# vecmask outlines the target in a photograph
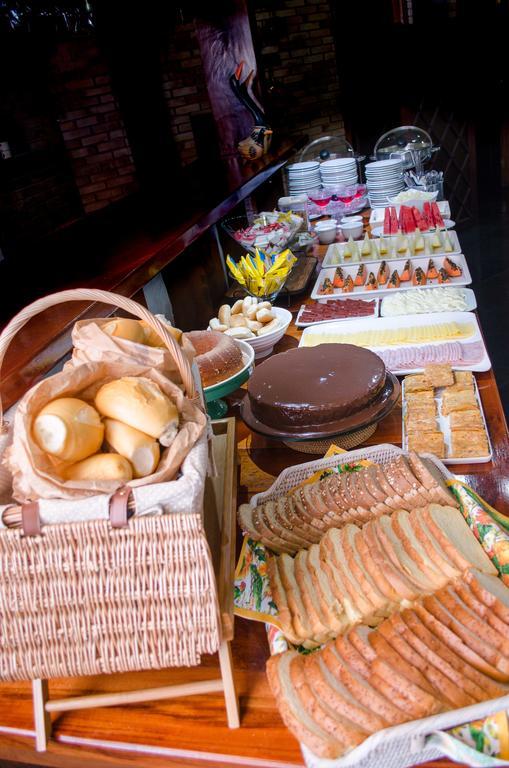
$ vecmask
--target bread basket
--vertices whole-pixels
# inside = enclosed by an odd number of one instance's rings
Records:
[[[207,462],[207,437],[203,434],[184,459],[179,477],[173,481],[136,488],[128,505],[129,494],[124,488],[110,496],[104,494],[74,501],[49,500],[0,509],[0,681],[110,673],[200,664],[201,654],[217,652],[220,642],[220,625],[213,565],[203,526],[202,504]],[[0,366],[10,342],[30,318],[59,302],[88,300],[116,306],[147,322],[163,339],[179,370],[187,398],[196,402],[198,397],[189,362],[163,324],[145,308],[130,299],[100,290],[78,289],[55,294],[34,302],[15,316],[0,335]],[[3,422],[0,405],[0,460],[11,438],[8,426]],[[3,468],[0,478],[0,502],[9,492],[10,476]]]

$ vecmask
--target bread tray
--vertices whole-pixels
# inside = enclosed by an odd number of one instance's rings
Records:
[[[508,761],[496,759],[475,751],[449,734],[441,733],[446,729],[483,718],[509,707],[509,695],[384,729],[373,734],[357,747],[341,758],[330,760],[317,757],[305,745],[300,746],[307,768],[405,768],[449,755],[470,765],[509,765]],[[396,455],[407,455],[406,451],[391,444],[380,444],[285,468],[269,489],[252,497],[250,504],[256,506],[267,501],[274,500],[290,491],[316,472],[356,461],[367,460],[382,464],[387,463]],[[421,453],[421,457],[434,464],[446,482],[453,480],[454,476],[438,458],[431,454]],[[283,650],[280,642],[277,652]],[[267,630],[274,628],[266,624]]]

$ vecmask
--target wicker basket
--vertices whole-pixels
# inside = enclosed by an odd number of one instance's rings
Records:
[[[21,506],[19,519],[11,513],[10,524],[22,523],[20,528],[0,531],[0,680],[13,680],[99,674],[199,664],[202,653],[213,653],[219,649],[221,632],[215,579],[211,556],[204,531],[201,506],[196,506],[203,493],[189,494],[189,509],[176,513],[128,517],[127,493],[121,490],[110,499],[110,519],[40,526],[38,503]],[[56,303],[82,299],[115,305],[146,321],[161,336],[177,363],[188,398],[198,398],[189,363],[165,328],[146,308],[124,297],[97,290],[79,289],[45,297],[22,310],[0,334],[0,365],[11,340],[31,317]],[[9,439],[0,410],[0,457]],[[0,480],[0,497],[5,494],[9,476],[4,472]]]

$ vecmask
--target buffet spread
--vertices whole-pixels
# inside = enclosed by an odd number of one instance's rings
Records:
[[[76,613],[63,608],[64,592],[55,600],[50,576],[39,583],[24,573],[24,603],[14,600],[20,571],[15,568],[1,586],[14,630],[6,633],[0,653],[0,679],[9,680],[195,665],[220,644],[215,578],[204,530],[202,499],[209,463],[207,415],[214,416],[222,398],[245,386],[238,413],[253,435],[324,458],[286,468],[270,488],[238,506],[238,524],[244,536],[233,587],[237,615],[267,623],[270,651],[266,677],[284,723],[300,743],[307,766],[376,765],[382,749],[407,749],[415,720],[425,737],[440,730],[457,749],[473,731],[463,725],[509,708],[509,522],[451,474],[445,465],[487,463],[494,455],[475,373],[492,367],[476,315],[470,272],[446,203],[398,193],[390,205],[373,210],[370,228],[357,238],[333,224],[336,240],[328,246],[309,299],[295,315],[274,303],[297,258],[287,249],[306,217],[270,211],[230,234],[250,252],[227,266],[248,295],[218,307],[207,328],[183,332],[131,301],[99,291],[66,292],[34,303],[12,321],[0,336],[0,362],[16,329],[52,301],[92,298],[122,307],[136,317],[87,320],[75,325],[73,355],[62,371],[33,386],[21,400],[8,430],[0,431],[0,550],[28,552],[43,530],[49,543],[41,571],[54,561],[60,542],[67,554],[58,566],[75,586]],[[147,541],[152,553],[140,575],[117,589],[112,606],[99,604],[107,569],[120,561],[135,571]],[[83,653],[69,651],[76,626],[85,627],[88,594],[98,595],[94,608],[108,641],[90,656],[93,629],[82,629]],[[401,401],[401,449],[387,444],[358,449]],[[80,535],[106,569],[83,575]],[[298,346],[273,354],[292,322],[303,329]],[[151,610],[157,621],[121,624],[122,606],[129,601],[135,618]],[[152,595],[155,582],[175,588],[170,608]],[[378,201],[385,172],[372,169],[370,199]],[[300,191],[302,172],[319,179],[315,165],[294,171],[294,191]],[[116,529],[130,530],[131,549],[121,551]],[[327,205],[318,187],[310,197],[313,210]],[[188,542],[189,520],[194,519],[193,542]],[[35,649],[33,630],[46,644]],[[186,549],[184,559],[170,545]]]

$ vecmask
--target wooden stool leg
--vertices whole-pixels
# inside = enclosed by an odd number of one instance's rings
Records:
[[[48,740],[51,734],[52,727],[50,714],[46,711],[45,706],[49,698],[48,681],[43,679],[36,679],[32,681],[32,690],[35,734],[35,747],[36,751],[46,751]]]
[[[222,678],[223,682],[225,703],[226,707],[228,724],[229,728],[239,728],[240,724],[238,700],[235,688],[233,673],[232,658],[230,644],[228,641],[222,641],[218,652]]]

